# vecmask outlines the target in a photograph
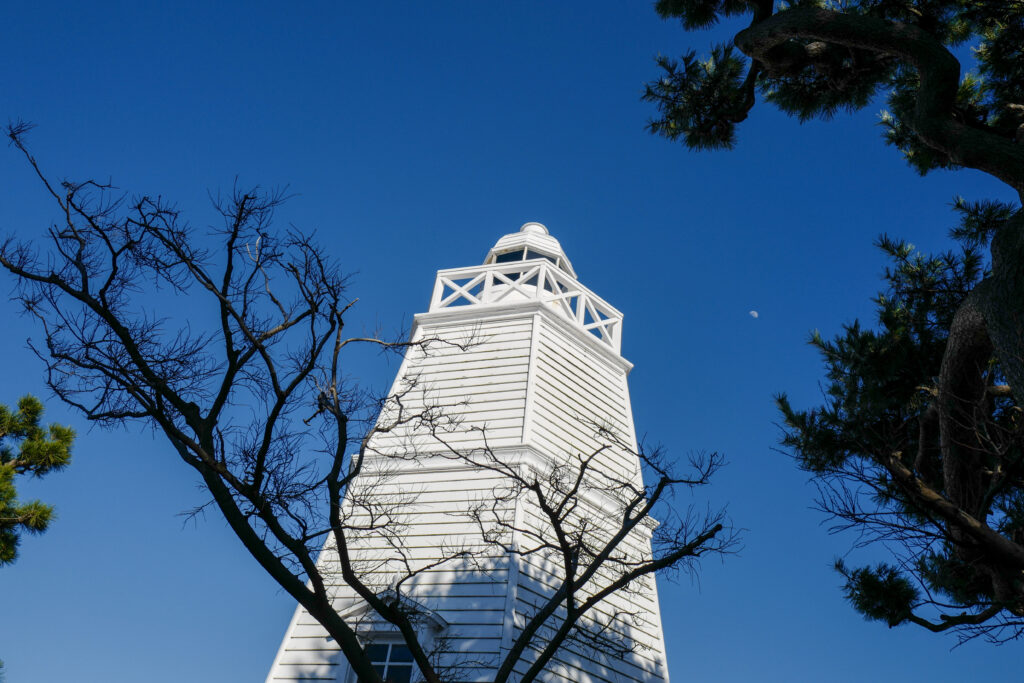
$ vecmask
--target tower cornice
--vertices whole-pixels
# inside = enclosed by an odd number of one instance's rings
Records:
[[[447,324],[465,322],[520,318],[539,315],[569,333],[572,337],[596,352],[599,356],[628,374],[633,369],[633,364],[608,345],[556,311],[547,303],[541,300],[516,301],[475,306],[461,306],[416,314],[413,322],[411,338],[415,342],[420,328],[426,325]]]

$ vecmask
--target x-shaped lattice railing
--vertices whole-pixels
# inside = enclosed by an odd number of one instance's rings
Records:
[[[617,351],[620,349],[622,314],[548,261],[534,260],[439,271],[429,311],[465,306],[487,306],[501,304],[516,300],[539,300],[551,304],[563,315]]]

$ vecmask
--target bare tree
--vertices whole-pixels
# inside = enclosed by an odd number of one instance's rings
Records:
[[[733,530],[723,533],[724,515],[722,511],[700,515],[691,510],[680,519],[661,504],[679,488],[705,485],[723,462],[718,454],[691,456],[689,477],[680,476],[659,450],[633,452],[624,436],[606,425],[591,425],[604,445],[589,453],[577,454],[547,467],[505,457],[488,446],[467,451],[451,447],[446,456],[501,475],[506,486],[470,511],[484,537],[510,553],[537,557],[550,565],[561,584],[533,606],[499,668],[495,681],[508,681],[517,662],[539,641],[540,653],[531,660],[522,681],[534,680],[562,647],[576,647],[612,653],[621,658],[639,647],[635,639],[620,637],[631,622],[642,616],[632,605],[635,598],[650,590],[649,582],[657,571],[695,570],[694,560],[707,553],[726,553],[736,542]],[[645,486],[639,477],[624,477],[597,464],[598,455],[613,449],[631,454],[641,462],[650,485]],[[517,500],[545,523],[534,528],[509,517],[507,510]],[[653,531],[654,555],[645,552],[641,529],[646,526]],[[651,513],[657,510],[666,514],[657,525]],[[613,607],[605,615],[595,616],[598,606]],[[519,546],[507,545],[514,536],[519,536]],[[617,593],[623,600],[610,601]]]
[[[438,662],[445,641],[421,642],[422,610],[403,596],[403,586],[420,573],[440,565],[508,552],[508,531],[532,538],[528,553],[542,555],[559,564],[560,585],[536,610],[497,669],[496,681],[511,680],[516,662],[527,661],[528,672],[516,680],[532,681],[558,649],[579,642],[600,642],[613,624],[629,615],[593,616],[613,593],[638,590],[658,572],[693,568],[701,555],[727,553],[735,541],[719,513],[673,517],[669,503],[674,489],[705,484],[721,462],[717,455],[696,460],[694,476],[676,475],[664,457],[640,453],[648,479],[618,480],[591,467],[594,455],[571,458],[553,469],[503,461],[493,449],[442,449],[444,456],[501,474],[507,483],[492,505],[473,509],[485,548],[452,545],[431,562],[417,564],[402,544],[403,519],[410,501],[383,491],[390,465],[410,455],[373,448],[380,435],[413,424],[426,425],[443,445],[447,422],[442,406],[407,407],[410,386],[378,402],[343,381],[343,350],[352,343],[375,344],[386,350],[405,350],[410,343],[345,335],[344,317],[353,304],[338,265],[310,237],[294,230],[280,235],[270,229],[274,211],[286,197],[277,192],[237,191],[214,204],[223,224],[210,235],[196,234],[173,205],[153,196],[125,197],[107,183],[50,181],[23,143],[27,125],[11,125],[7,133],[60,209],[60,221],[48,229],[47,251],[10,238],[0,245],[0,264],[16,278],[23,309],[43,326],[45,343],[34,348],[46,365],[49,388],[88,419],[110,427],[140,421],[163,435],[183,462],[197,471],[214,505],[256,561],[325,628],[361,681],[381,682],[357,630],[363,616],[339,613],[331,585],[339,576],[376,617],[394,626],[410,650],[423,679],[434,683],[456,675]],[[545,528],[519,528],[502,511],[501,502],[527,495],[548,523]],[[367,536],[382,538],[394,551],[381,560],[395,576],[387,591],[374,583],[382,568],[358,551]],[[613,528],[592,524],[582,508],[597,492],[617,510]],[[652,555],[630,548],[631,538],[661,510]],[[158,312],[162,297],[189,297],[189,320],[183,323]],[[416,342],[426,350],[452,340],[430,339]],[[623,447],[610,432],[606,434],[609,449]]]

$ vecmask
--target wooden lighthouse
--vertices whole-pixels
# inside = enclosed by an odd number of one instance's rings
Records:
[[[589,570],[620,526],[628,501],[642,499],[643,485],[627,385],[631,364],[620,355],[622,314],[581,284],[559,242],[540,223],[527,223],[517,232],[500,237],[481,265],[438,271],[428,312],[415,315],[410,344],[373,434],[366,443],[360,483],[349,488],[344,506],[353,521],[349,547],[354,569],[375,594],[415,615],[419,641],[450,681],[492,681],[500,674],[515,682],[537,664],[537,680],[556,682],[667,683],[668,677],[655,582],[648,574],[605,596],[570,628],[561,629],[571,608],[564,599],[567,573],[574,577],[574,604],[583,604],[651,554],[651,532],[657,524],[648,518],[626,531],[593,571]],[[290,623],[267,680],[358,682],[336,645],[300,605]],[[339,574],[333,587],[336,610],[353,626],[378,672],[394,683],[420,680],[401,635],[375,613]],[[322,568],[338,563],[338,551],[328,542],[319,560]],[[551,639],[560,639],[550,659],[542,659]]]

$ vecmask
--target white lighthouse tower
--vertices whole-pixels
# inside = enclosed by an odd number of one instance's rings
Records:
[[[517,232],[502,236],[480,265],[439,271],[428,311],[415,316],[410,345],[365,453],[366,483],[349,489],[344,506],[353,519],[367,519],[363,533],[353,532],[349,547],[363,584],[416,614],[420,641],[451,681],[492,681],[516,652],[509,681],[516,681],[537,662],[566,619],[565,572],[575,576],[573,605],[581,605],[651,555],[652,519],[627,529],[614,545],[609,539],[621,528],[625,505],[644,497],[627,383],[631,364],[620,355],[622,314],[581,284],[560,244],[540,223],[527,223]],[[535,680],[553,682],[661,683],[669,681],[654,576],[646,575],[605,596],[581,617]],[[292,619],[267,680],[358,682],[337,646],[300,605]],[[335,609],[351,624],[378,671],[395,683],[420,680],[402,639],[392,625],[376,616],[339,575],[334,585]],[[338,553],[329,542],[320,558],[321,567],[337,566]],[[601,566],[586,574],[609,546]]]

